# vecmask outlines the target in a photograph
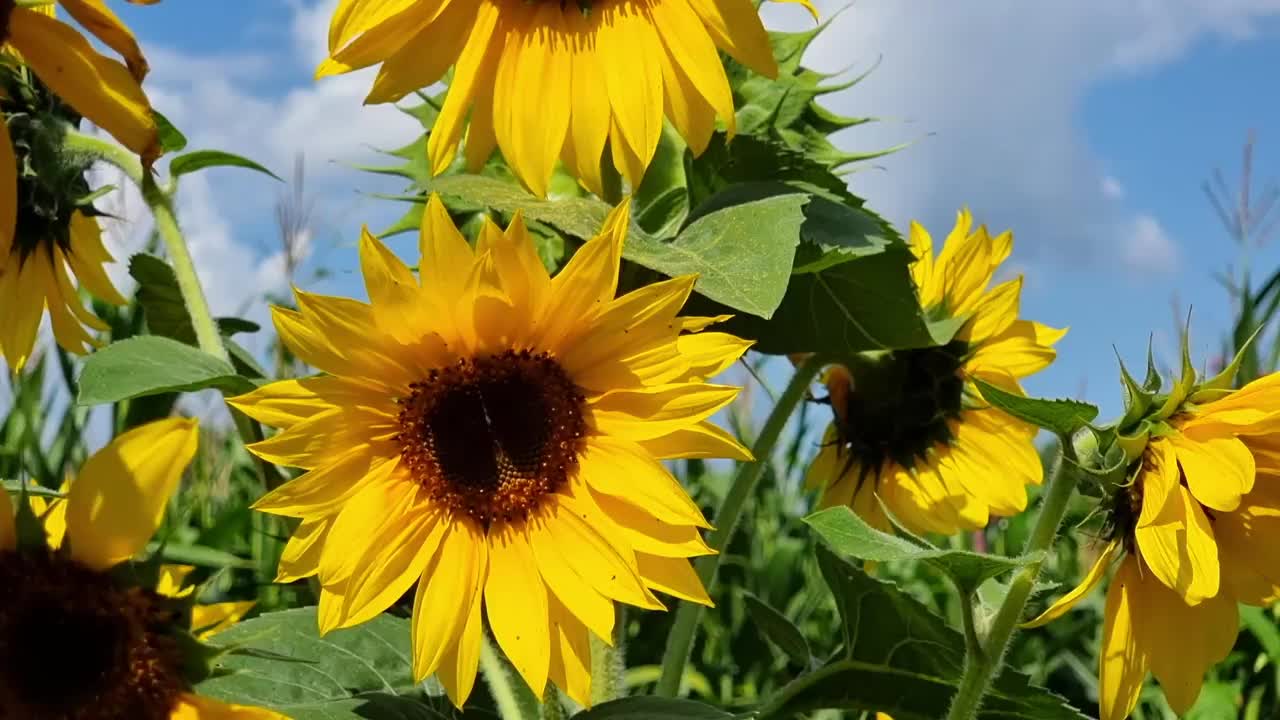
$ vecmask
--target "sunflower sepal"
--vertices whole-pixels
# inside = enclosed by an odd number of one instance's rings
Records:
[[[1207,402],[1225,396],[1208,394],[1214,391],[1224,391],[1228,394],[1235,389],[1236,377],[1246,355],[1264,327],[1260,326],[1241,346],[1229,364],[1215,376],[1200,383],[1191,398],[1191,402]]]
[[[48,546],[48,537],[43,523],[32,508],[24,487],[15,504],[15,523],[18,551],[33,550],[44,551]]]
[[[1141,384],[1135,379],[1121,358],[1119,365],[1126,406],[1124,414],[1118,423],[1118,427],[1126,427],[1138,421],[1150,410],[1156,400],[1158,391],[1159,375],[1155,374],[1157,386],[1155,390],[1149,389],[1151,376],[1150,367],[1148,371],[1147,382]]]
[[[183,676],[192,686],[219,675],[220,671],[219,659],[228,653],[227,649],[202,642],[192,632],[180,627],[174,627],[170,634],[178,644],[183,660]]]
[[[1154,413],[1153,417],[1160,420],[1168,419],[1181,410],[1183,405],[1196,389],[1197,373],[1191,360],[1187,333],[1184,333],[1181,352],[1181,373],[1168,394],[1164,398],[1158,410]]]

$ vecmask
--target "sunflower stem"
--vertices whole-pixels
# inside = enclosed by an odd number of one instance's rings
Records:
[[[86,154],[114,165],[123,171],[138,187],[153,216],[156,231],[165,243],[180,291],[183,297],[200,349],[229,363],[230,359],[210,310],[186,241],[178,224],[171,201],[131,151],[110,141],[84,134],[74,129],[67,129],[63,142],[68,149]]]
[[[530,717],[525,711],[517,692],[515,674],[496,650],[492,641],[486,632],[481,646],[480,667],[500,716],[504,720],[536,720],[537,716]]]
[[[747,502],[754,495],[756,487],[768,466],[774,448],[789,418],[804,399],[810,386],[827,359],[818,353],[808,357],[797,367],[787,386],[773,407],[752,448],[754,461],[740,465],[737,473],[714,518],[716,527],[709,536],[708,543],[715,554],[698,559],[696,567],[700,580],[710,594],[713,590],[719,568]],[[664,654],[661,676],[655,691],[658,696],[674,697],[678,694],[703,607],[694,603],[682,602],[677,612]]]
[[[1044,562],[1045,554],[1052,545],[1080,477],[1078,464],[1071,438],[1063,435],[1060,439],[1061,454],[1044,494],[1043,504],[1023,554],[1039,556],[1017,572],[983,642],[966,654],[964,670],[959,687],[947,716],[948,720],[973,720],[982,705],[982,700],[1003,663],[1013,633],[1022,617]],[[973,623],[972,607],[965,607],[970,616],[965,621],[967,626]]]
[[[139,158],[126,148],[104,139],[85,134],[69,126],[62,137],[66,149],[115,165],[138,187],[152,214],[157,232],[163,240],[200,349],[230,364],[230,358],[213,317],[186,241],[174,212],[171,195],[159,186],[152,175],[143,166]],[[232,408],[231,414],[238,431],[245,443],[250,444],[263,439],[261,426]],[[255,465],[260,480],[268,490],[280,484],[280,474],[268,466],[265,460],[258,459]]]
[[[615,618],[612,647],[591,634],[590,639],[591,665],[591,702],[595,705],[621,698],[625,693],[625,643],[626,637],[625,626],[626,620],[624,607],[615,603]]]

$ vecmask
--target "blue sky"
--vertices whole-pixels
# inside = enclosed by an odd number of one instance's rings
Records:
[[[927,1],[862,0],[836,20],[810,53],[809,64],[825,70],[881,65],[863,84],[830,99],[842,113],[883,117],[883,122],[849,132],[839,141],[856,150],[911,140],[913,146],[854,176],[851,186],[900,225],[916,217],[942,236],[963,203],[995,229],[1013,228],[1017,244],[1010,269],[1027,274],[1023,315],[1055,325],[1072,325],[1057,364],[1028,383],[1034,393],[1087,396],[1112,414],[1119,409],[1113,345],[1132,363],[1141,364],[1148,335],[1155,332],[1157,350],[1172,356],[1173,298],[1195,305],[1193,349],[1200,360],[1215,352],[1228,314],[1226,296],[1209,277],[1236,257],[1199,187],[1216,165],[1234,182],[1247,128],[1259,130],[1256,166],[1259,179],[1280,179],[1280,95],[1274,91],[1274,70],[1280,63],[1280,0],[1182,0],[1143,4],[1090,0],[1068,3],[1026,3],[1019,0]],[[262,0],[213,3],[172,1],[150,7],[117,4],[148,50],[154,69],[151,89],[160,109],[176,119],[196,147],[214,146],[254,156],[285,173],[295,151],[306,151],[315,210],[313,260],[338,272],[334,278],[309,286],[320,291],[360,294],[350,245],[362,221],[377,229],[390,223],[403,208],[356,192],[397,191],[397,182],[356,172],[349,165],[377,160],[369,146],[394,147],[414,136],[414,123],[392,109],[359,107],[368,75],[312,83],[309,73],[322,52],[330,0]],[[217,171],[186,185],[181,206],[218,310],[231,313],[280,288],[272,205],[280,187],[242,172]],[[767,10],[774,27],[802,27],[808,20],[792,6]],[[1262,271],[1280,262],[1280,238],[1255,259]],[[826,16],[844,3],[818,2]]]

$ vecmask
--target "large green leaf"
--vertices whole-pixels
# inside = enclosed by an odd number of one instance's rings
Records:
[[[279,181],[284,182],[280,177],[259,163],[248,158],[228,152],[217,150],[198,150],[175,156],[170,162],[169,171],[172,177],[176,177],[205,169],[217,167],[236,167],[253,170],[269,176]]]
[[[216,645],[242,647],[263,652],[225,655],[220,662],[221,675],[200,683],[196,688],[199,694],[234,703],[266,707],[286,714],[295,720],[337,720],[361,718],[368,720],[443,720],[452,714],[433,708],[411,676],[410,621],[385,615],[353,628],[335,631],[319,638],[315,608],[302,608],[269,614],[239,624],[215,637]]]
[[[845,647],[844,655],[810,674],[799,677],[780,692],[777,700],[765,702],[768,718],[787,718],[799,713],[823,709],[887,713],[897,720],[935,720],[944,717],[962,672],[964,639],[923,605],[890,585],[868,577],[858,566],[819,547],[819,563],[822,574],[834,594],[843,624]],[[1025,675],[1006,670],[996,679],[977,717],[981,720],[1084,720],[1085,716],[1067,705],[1060,697],[1030,684]]]
[[[172,267],[160,258],[139,252],[130,258],[129,273],[138,283],[136,299],[142,307],[150,334],[170,338],[189,345],[197,345],[196,333]],[[230,338],[233,334],[257,332],[260,328],[256,323],[236,317],[216,318],[220,333],[237,372],[248,377],[266,377],[264,372],[250,353]]]
[[[814,661],[808,643],[800,629],[779,611],[751,593],[744,593],[743,598],[752,620],[761,633],[798,665],[807,668]]]
[[[1097,417],[1099,409],[1091,404],[1079,401],[1064,399],[1044,399],[1030,398],[1008,392],[979,379],[975,380],[984,400],[1003,411],[1018,418],[1061,436],[1070,436],[1086,426]]]
[[[636,696],[607,702],[573,716],[574,720],[730,720],[735,716],[722,710],[689,700],[646,696]]]
[[[868,524],[848,507],[839,505],[808,516],[803,520],[839,555],[871,561],[884,562],[903,560],[926,562],[951,577],[961,592],[970,593],[985,581],[1040,559],[1043,555],[1017,557],[1013,558],[982,554],[961,550],[939,549],[919,541],[915,542],[879,531]]]
[[[671,240],[658,239],[632,223],[623,255],[628,260],[668,276],[700,273],[696,292],[733,310],[768,318],[783,298],[803,219],[801,210],[808,197],[797,191],[720,208],[695,220]],[[440,194],[452,211],[481,210],[487,208],[507,215],[519,211],[528,219],[544,223],[557,231],[579,239],[588,239],[598,233],[609,211],[609,205],[591,197],[539,200],[514,184],[488,177],[463,175],[438,178],[432,182],[431,190]]]
[[[81,405],[94,405],[169,392],[186,392],[213,388],[236,394],[252,390],[255,386],[225,361],[194,347],[168,338],[156,336],[140,336],[115,342],[88,356],[80,376],[77,402]]]

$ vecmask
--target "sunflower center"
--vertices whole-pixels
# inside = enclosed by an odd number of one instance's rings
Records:
[[[16,0],[0,0],[0,44],[7,42],[9,36],[11,16],[16,6]]]
[[[451,366],[431,371],[426,380],[412,384],[410,395],[400,401],[399,439],[403,460],[434,499],[454,511],[466,513],[484,524],[527,517],[545,495],[557,491],[575,469],[587,427],[584,415],[584,397],[557,362],[547,354],[525,350],[461,360]]]
[[[965,342],[953,342],[943,347],[906,350],[860,356],[859,360],[851,365],[852,385],[843,408],[835,408],[840,427],[839,441],[864,468],[877,469],[888,460],[909,468],[936,445],[949,443],[952,439],[950,422],[958,417],[962,408],[964,381],[959,371],[968,348]]]
[[[167,720],[185,686],[183,659],[177,639],[166,632],[179,618],[162,596],[141,588],[120,586],[112,577],[47,552],[0,552],[0,586],[6,589],[0,608],[0,718],[46,718],[62,720]]]

